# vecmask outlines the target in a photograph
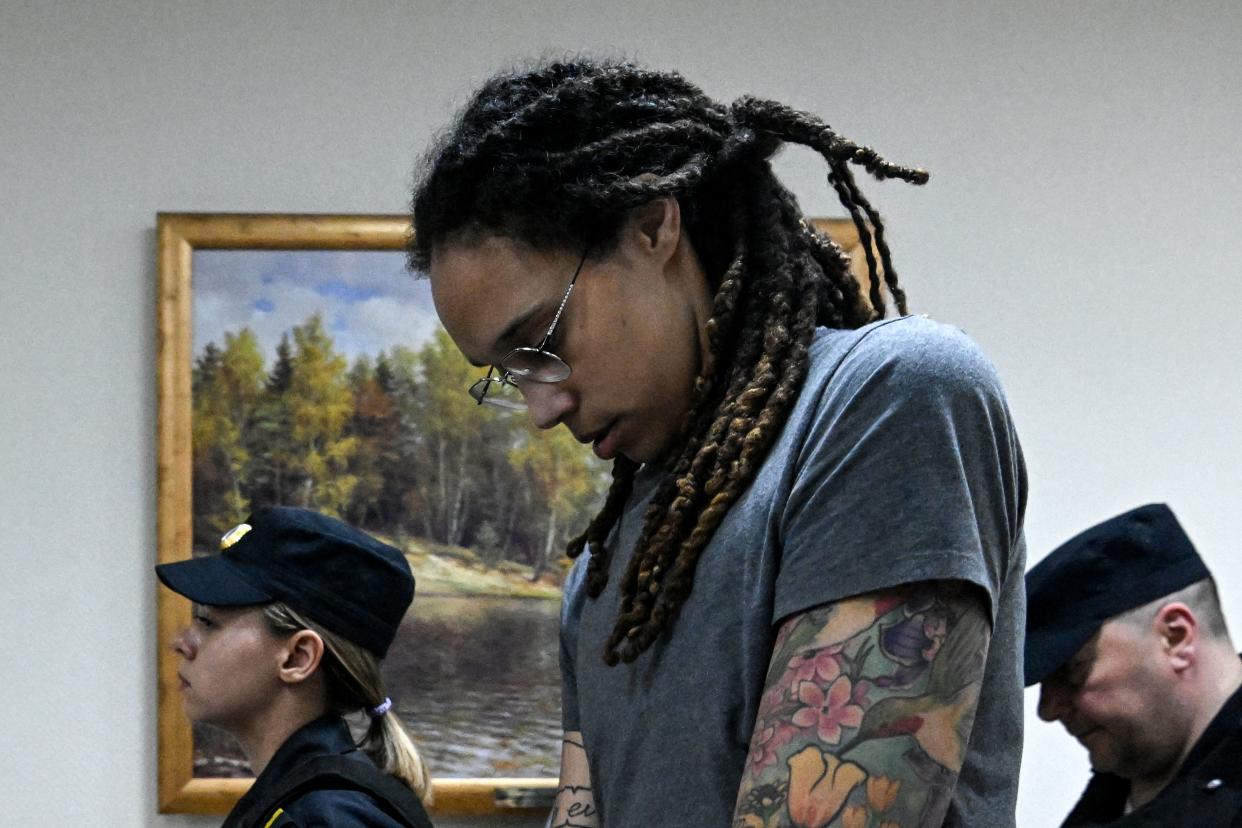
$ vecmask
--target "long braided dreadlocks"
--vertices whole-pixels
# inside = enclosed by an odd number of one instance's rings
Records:
[[[413,200],[414,235],[409,250],[411,267],[425,271],[437,245],[488,235],[506,235],[543,250],[590,249],[596,258],[611,253],[628,211],[668,195],[679,200],[687,232],[715,294],[706,333],[714,367],[698,378],[670,470],[649,501],[640,538],[620,584],[621,606],[603,657],[608,664],[633,660],[661,635],[690,593],[697,560],[733,503],[745,491],[783,425],[805,377],[809,348],[816,327],[856,328],[885,313],[882,281],[901,315],[907,306],[890,258],[880,216],[858,189],[849,165],[861,166],[876,178],[925,184],[927,172],[890,164],[870,148],[847,141],[816,117],[768,100],[744,97],[730,105],[717,104],[679,75],[626,64],[575,59],[499,76],[484,84],[426,158]],[[805,223],[793,196],[776,180],[768,160],[783,143],[802,144],[819,153],[828,163],[828,180],[857,227],[869,268],[869,304],[863,298],[843,250]],[[631,492],[636,465],[619,456],[604,507],[567,549],[576,558],[589,542],[588,595],[598,598],[608,578],[607,539]]]

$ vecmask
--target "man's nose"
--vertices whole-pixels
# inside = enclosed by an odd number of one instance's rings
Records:
[[[532,423],[539,429],[549,429],[561,422],[565,415],[572,411],[576,404],[574,395],[564,383],[548,383],[526,382],[520,384],[519,388],[526,402]]]
[[[1040,718],[1045,721],[1052,722],[1059,720],[1063,717],[1067,706],[1067,695],[1064,689],[1053,682],[1046,681],[1041,684],[1037,712]]]

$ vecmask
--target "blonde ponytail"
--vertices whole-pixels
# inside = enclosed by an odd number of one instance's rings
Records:
[[[429,772],[404,724],[394,711],[390,710],[382,715],[372,719],[360,747],[379,768],[401,780],[426,804],[431,804],[432,797]]]
[[[278,602],[265,606],[265,616],[270,627],[278,634],[292,633],[302,629],[312,630],[320,636],[326,646],[323,660],[330,710],[341,716],[381,707],[387,698],[380,670],[380,660],[371,652],[325,629],[284,604]],[[369,726],[358,746],[379,768],[407,785],[424,804],[430,805],[433,801],[429,771],[406,727],[392,708],[370,719]]]

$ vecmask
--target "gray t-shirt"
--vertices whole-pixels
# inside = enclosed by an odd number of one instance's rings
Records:
[[[642,468],[620,523],[608,542],[614,547],[607,590],[595,601],[585,595],[586,554],[576,563],[566,584],[561,631],[564,728],[583,732],[597,806],[606,827],[729,826],[777,629],[782,619],[810,608],[860,594],[933,579],[955,579],[979,585],[988,595],[993,635],[973,731],[945,825],[1012,827],[1022,740],[1022,635],[1025,607],[1023,517],[1027,484],[1022,455],[995,369],[961,331],[918,317],[903,317],[848,331],[820,329],[813,342],[808,377],[783,430],[750,487],[731,509],[698,562],[693,589],[673,626],[633,663],[607,667],[601,655],[619,606],[618,585],[641,528],[643,513],[661,472]]]

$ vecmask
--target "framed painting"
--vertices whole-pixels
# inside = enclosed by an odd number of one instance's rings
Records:
[[[302,505],[338,516],[404,550],[418,581],[415,602],[383,666],[389,692],[432,770],[435,814],[482,814],[551,808],[561,746],[557,627],[565,541],[599,506],[609,477],[607,468],[562,429],[538,433],[520,417],[474,403],[464,391],[477,375],[436,321],[428,283],[406,271],[404,250],[410,232],[409,217],[389,215],[276,215],[161,213],[157,218],[157,556],[160,563],[216,552],[220,536],[259,506]],[[177,657],[166,644],[190,621],[190,603],[162,588],[158,589],[158,798],[161,812],[226,813],[253,781],[244,757],[226,733],[190,724],[181,711]],[[814,221],[850,253],[856,274],[867,271],[857,232],[848,218]]]

